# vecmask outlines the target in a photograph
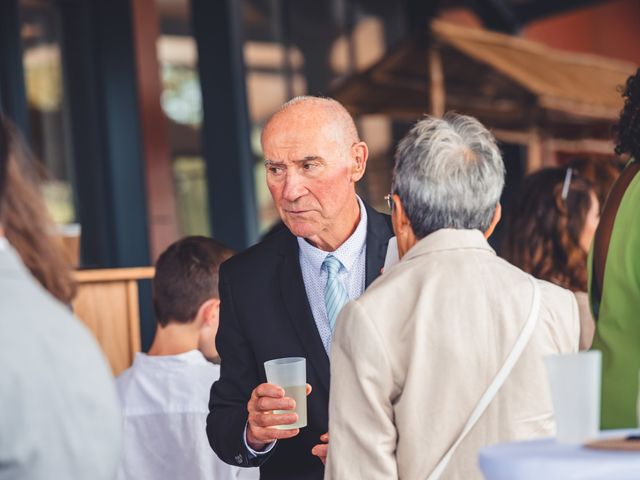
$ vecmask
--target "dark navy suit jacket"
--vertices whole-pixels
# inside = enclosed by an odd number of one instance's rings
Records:
[[[257,245],[225,262],[220,268],[220,294],[221,302],[220,323],[216,343],[222,361],[220,378],[212,387],[210,399],[210,411],[207,421],[207,432],[210,444],[219,457],[227,463],[240,466],[260,466],[262,480],[322,480],[325,470],[320,460],[311,454],[311,449],[320,442],[318,438],[328,430],[328,407],[330,376],[329,358],[325,351],[308,302],[299,262],[299,249],[296,238],[288,229],[283,228],[276,231]],[[263,362],[280,357],[305,357],[307,361],[307,381],[314,388],[307,401],[307,426],[294,438],[278,441],[271,453],[251,459],[244,443],[243,434],[247,420],[247,403],[254,388],[266,380]],[[384,264],[388,239],[393,235],[389,216],[379,213],[366,205],[368,219],[366,246],[366,287],[378,277]]]

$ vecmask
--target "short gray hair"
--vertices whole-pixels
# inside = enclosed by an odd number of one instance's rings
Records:
[[[396,151],[392,185],[392,192],[399,196],[414,232],[419,239],[442,228],[488,230],[504,186],[505,169],[501,154],[492,134],[475,118],[448,112],[442,119],[429,117],[417,122],[408,134],[402,139]]]

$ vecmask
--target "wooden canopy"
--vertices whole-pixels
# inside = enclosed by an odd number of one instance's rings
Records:
[[[610,129],[622,106],[619,88],[636,69],[631,63],[596,56],[559,51],[528,40],[478,29],[474,29],[434,20],[428,34],[405,41],[368,69],[344,79],[329,93],[355,115],[372,114],[385,114],[395,118],[415,119],[426,113],[441,115],[447,109],[475,116],[488,126],[507,135],[534,132],[561,139],[610,139]]]

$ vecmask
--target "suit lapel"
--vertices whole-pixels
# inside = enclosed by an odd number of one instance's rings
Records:
[[[380,213],[366,205],[365,206],[368,220],[367,227],[365,281],[365,288],[369,286],[380,274],[384,264],[388,242],[389,238],[393,235],[389,216]]]
[[[280,264],[279,277],[282,298],[288,312],[292,324],[307,354],[307,362],[311,364],[316,371],[323,385],[329,391],[330,371],[329,359],[322,342],[308,301],[300,266],[297,241],[293,235],[289,235],[282,251],[282,260]]]

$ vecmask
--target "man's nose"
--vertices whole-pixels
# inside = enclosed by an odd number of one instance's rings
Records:
[[[304,183],[304,179],[299,175],[288,171],[285,181],[282,195],[284,199],[289,202],[293,202],[295,201],[306,193],[306,188]]]

